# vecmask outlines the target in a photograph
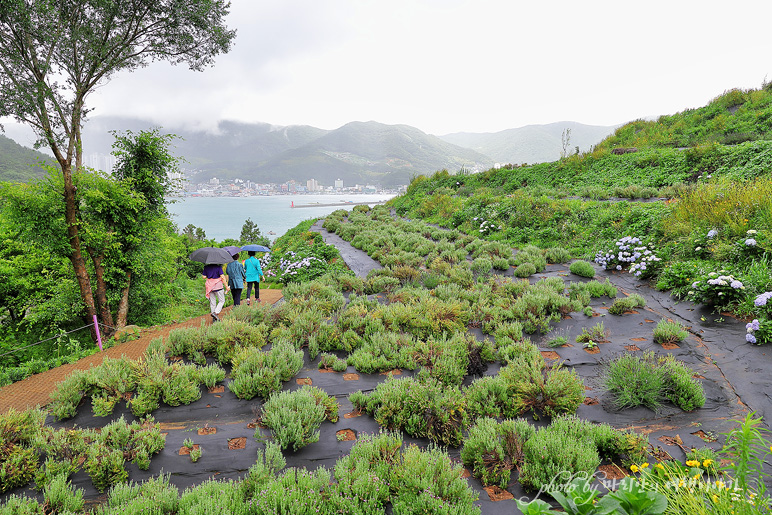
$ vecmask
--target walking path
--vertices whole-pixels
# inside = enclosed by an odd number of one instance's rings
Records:
[[[64,365],[29,377],[25,379],[0,388],[0,415],[13,408],[18,411],[45,406],[50,400],[50,395],[59,383],[75,370],[86,370],[102,363],[105,357],[116,358],[123,356],[132,359],[137,359],[142,356],[152,340],[161,337],[165,339],[172,330],[185,327],[197,327],[203,324],[208,325],[212,324],[209,314],[174,324],[143,329],[139,339],[118,345],[84,358],[74,363]],[[261,289],[260,296],[262,301],[273,304],[282,298],[281,290],[269,289]],[[232,307],[224,308],[223,313],[227,316]]]

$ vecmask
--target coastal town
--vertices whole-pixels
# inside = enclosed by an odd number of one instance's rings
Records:
[[[214,177],[207,182],[196,184],[184,180],[181,195],[188,197],[222,197],[235,196],[239,197],[269,195],[310,194],[392,194],[396,195],[406,191],[407,185],[403,185],[397,188],[387,189],[379,185],[363,184],[345,185],[342,179],[335,180],[333,185],[323,185],[313,178],[304,182],[293,180],[281,183],[258,183],[247,180],[237,179],[222,181]]]

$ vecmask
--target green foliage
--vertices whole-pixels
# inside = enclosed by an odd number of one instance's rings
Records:
[[[606,330],[603,322],[599,322],[589,329],[583,326],[580,334],[576,336],[576,343],[586,343],[590,342],[599,343],[608,342],[609,331]]]
[[[391,376],[384,382],[380,383],[370,395],[356,392],[349,396],[350,401],[357,407],[366,411],[372,415],[380,426],[402,430],[411,436],[428,438],[434,442],[445,445],[459,446],[463,438],[463,431],[468,426],[469,418],[466,407],[466,402],[461,391],[456,388],[445,386],[438,381],[430,378],[420,381],[410,378],[398,379]]]
[[[664,400],[668,400],[685,411],[691,411],[704,405],[705,397],[702,385],[693,377],[694,373],[684,364],[678,361],[671,355],[658,358],[651,351],[639,356],[625,354],[610,362],[604,378],[605,387],[613,395],[616,408],[622,409],[641,405],[656,411]]]
[[[46,507],[56,513],[82,513],[85,503],[83,496],[83,490],[74,488],[65,475],[58,475],[51,480],[44,488],[44,498]]]
[[[632,294],[627,297],[621,298],[616,298],[608,310],[609,314],[616,315],[620,315],[634,310],[634,309],[643,307],[647,304],[645,300],[640,294]]]
[[[578,275],[582,277],[593,278],[595,275],[595,270],[592,264],[586,261],[580,260],[572,262],[569,268],[570,272],[574,274]]]
[[[519,480],[523,487],[529,490],[536,490],[557,480],[583,475],[587,478],[594,473],[600,461],[597,449],[586,437],[576,435],[565,425],[550,426],[537,430],[535,434],[525,442],[523,451],[524,455],[524,461]]]
[[[241,399],[250,399],[256,396],[267,398],[272,392],[280,390],[282,382],[290,379],[301,369],[303,362],[303,352],[295,350],[294,346],[286,342],[275,342],[270,351],[264,352],[257,348],[245,348],[236,355],[233,360],[232,380],[228,384],[229,389]]]
[[[239,244],[243,245],[251,244],[262,245],[270,248],[270,242],[267,236],[263,236],[258,226],[249,218],[247,218],[242,227],[239,239]]]
[[[479,479],[485,486],[495,484],[502,488],[506,488],[510,479],[510,471],[514,468],[522,465],[524,443],[535,434],[534,428],[523,419],[508,420],[498,423],[492,418],[484,417],[477,420],[471,428],[461,451],[461,459],[468,467],[472,468],[473,475]]]
[[[514,273],[515,277],[524,278],[528,277],[536,273],[536,268],[533,263],[526,262],[519,265],[515,268]]]
[[[411,445],[402,451],[400,458],[392,472],[390,482],[394,494],[391,500],[394,513],[412,514],[429,513],[461,515],[480,515],[480,508],[474,504],[478,497],[477,493],[472,490],[462,476],[460,464],[455,463],[439,448],[430,445],[424,452],[415,445]]]
[[[666,319],[661,319],[657,324],[653,332],[653,338],[655,343],[665,344],[663,343],[674,344],[679,343],[687,338],[688,334],[681,323]]]
[[[320,434],[317,430],[325,419],[335,423],[338,418],[338,406],[336,401],[321,390],[315,387],[304,385],[300,390],[292,391],[285,391],[273,394],[264,405],[261,419],[264,424],[271,429],[278,444],[284,449],[291,447],[295,451],[311,443],[317,442]]]

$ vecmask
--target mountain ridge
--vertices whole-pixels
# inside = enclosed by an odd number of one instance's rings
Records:
[[[498,163],[515,163],[557,159],[560,154],[560,133],[566,128],[572,128],[572,140],[583,146],[596,143],[613,131],[613,127],[601,127],[585,137],[585,129],[595,127],[572,122],[557,122],[544,126],[536,125],[494,133],[458,133],[442,136],[431,135],[406,124],[389,125],[374,121],[352,121],[332,131],[305,125],[278,126],[263,122],[218,121],[215,130],[188,129],[182,128],[167,130],[149,121],[135,118],[98,116],[90,119],[83,128],[84,156],[87,164],[91,155],[110,155],[114,138],[110,131],[122,132],[155,129],[180,136],[172,141],[173,154],[181,158],[183,167],[196,170],[188,177],[193,183],[203,183],[215,177],[221,180],[241,179],[256,182],[276,182],[316,180],[325,185],[332,185],[336,179],[343,179],[345,184],[366,183],[391,187],[409,183],[412,177],[444,169],[453,172],[463,169],[486,170]],[[7,180],[1,173],[0,180]],[[523,152],[517,153],[518,145]]]

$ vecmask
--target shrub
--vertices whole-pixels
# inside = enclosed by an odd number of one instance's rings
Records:
[[[525,278],[530,276],[536,273],[536,268],[533,263],[527,262],[519,265],[515,268],[514,273],[515,277],[521,278]]]
[[[578,475],[586,477],[592,476],[600,463],[600,459],[597,449],[591,440],[585,436],[578,437],[568,424],[554,424],[537,430],[535,434],[525,442],[523,453],[523,463],[519,480],[523,487],[529,490],[536,490],[553,482],[557,478],[575,477]]]
[[[688,292],[687,297],[692,301],[696,303],[701,303],[719,309],[732,306],[738,302],[744,294],[745,287],[742,282],[736,279],[733,275],[729,274],[727,270],[719,270],[719,272],[711,272],[699,280],[692,283],[692,289]]]
[[[680,323],[665,319],[661,319],[657,324],[653,332],[653,338],[655,343],[664,344],[662,343],[674,344],[679,343],[687,338],[688,333]]]
[[[326,353],[322,353],[320,359],[318,366],[319,370],[327,369],[331,369],[337,372],[342,372],[346,370],[347,366],[346,360],[341,359],[333,354]]]
[[[44,496],[46,508],[50,510],[54,513],[82,513],[85,505],[82,489],[75,489],[65,475],[58,475],[54,479],[44,487]]]
[[[586,343],[590,342],[601,343],[608,342],[608,336],[609,332],[606,330],[603,322],[600,322],[588,330],[586,327],[583,327],[581,333],[576,338],[576,343]]]
[[[256,396],[267,397],[273,392],[279,390],[283,381],[289,381],[303,366],[303,352],[295,349],[291,344],[284,342],[276,342],[269,351],[265,352],[255,348],[244,348],[233,360],[232,380],[228,385],[229,389],[238,397],[244,399],[250,399]]]
[[[277,442],[283,450],[291,446],[294,451],[319,440],[319,434],[317,430],[325,419],[335,422],[338,418],[338,406],[336,401],[318,388],[312,386],[304,385],[300,390],[292,391],[285,391],[273,394],[264,405],[261,419],[264,424],[272,430]],[[259,428],[255,436],[259,436]]]
[[[615,406],[620,409],[642,405],[656,412],[664,400],[668,400],[686,412],[705,405],[705,397],[703,389],[698,380],[693,377],[694,373],[684,364],[676,360],[672,355],[656,358],[653,352],[649,351],[640,356],[625,354],[610,363],[604,377],[605,388],[614,396]]]
[[[631,294],[630,296],[622,298],[616,298],[608,310],[609,313],[613,315],[621,315],[637,308],[643,307],[647,304],[645,300],[640,294]]]
[[[381,383],[368,395],[361,392],[353,392],[348,399],[357,407],[366,411],[372,415],[380,426],[404,431],[412,436],[428,438],[434,442],[446,445],[459,446],[463,438],[463,431],[468,425],[469,418],[464,397],[458,388],[448,387],[433,379],[427,378],[421,381],[412,378],[396,379],[391,375],[387,380]]]
[[[394,513],[410,514],[429,513],[451,513],[461,515],[479,515],[481,509],[473,503],[478,499],[478,495],[462,476],[461,465],[452,461],[445,452],[431,444],[424,452],[415,445],[411,445],[403,450],[393,469],[390,479],[391,488],[394,493],[391,500]]]
[[[604,385],[614,398],[615,409],[623,409],[642,405],[654,411],[660,407],[662,402],[663,379],[657,368],[653,352],[647,352],[642,357],[631,354],[624,354],[609,363],[604,379]]]
[[[561,247],[553,247],[545,249],[545,257],[549,263],[555,264],[564,263],[568,262],[571,258],[571,253],[567,250]]]
[[[569,268],[570,272],[574,274],[578,275],[582,277],[593,278],[595,275],[595,270],[591,263],[582,260],[578,260],[571,263]]]
[[[662,371],[663,377],[663,394],[668,400],[680,408],[685,411],[691,411],[697,408],[704,406],[706,400],[703,388],[698,379],[694,377],[694,372],[683,363],[677,360],[671,355],[659,359],[659,366]]]
[[[584,388],[583,383],[574,370],[567,370],[557,363],[548,369],[541,354],[511,360],[499,373],[507,392],[501,410],[501,416],[512,417],[520,416],[529,411],[551,417],[563,414],[573,414],[584,399]]]
[[[485,257],[478,257],[472,262],[471,267],[473,272],[479,275],[485,276],[490,275],[493,266],[492,259]]]
[[[492,418],[485,417],[477,420],[474,426],[470,429],[461,452],[461,459],[463,463],[472,469],[473,475],[481,481],[484,486],[496,484],[502,488],[506,488],[509,482],[511,469],[522,465],[523,447],[525,443],[535,432],[534,428],[526,421],[522,419],[513,420],[509,419],[499,423]]]
[[[648,246],[644,244],[640,238],[634,237],[626,236],[614,242],[617,248],[607,251],[599,251],[595,256],[594,261],[605,269],[614,269],[620,271],[624,269],[637,277],[649,277],[655,274],[659,267],[661,260]]]

